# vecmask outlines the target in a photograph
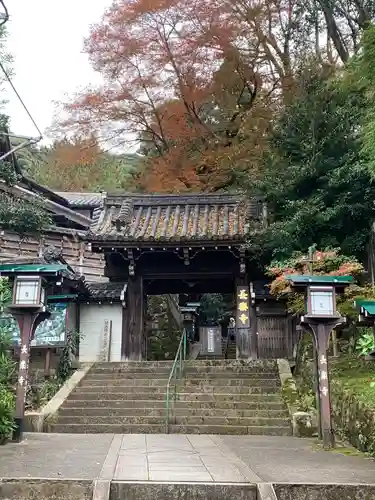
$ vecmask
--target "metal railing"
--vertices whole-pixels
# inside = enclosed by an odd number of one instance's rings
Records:
[[[169,431],[169,424],[170,406],[171,400],[176,401],[177,388],[178,380],[180,380],[182,376],[187,355],[187,333],[184,328],[181,338],[167,383],[166,391],[165,404],[165,421],[166,433],[170,432]]]

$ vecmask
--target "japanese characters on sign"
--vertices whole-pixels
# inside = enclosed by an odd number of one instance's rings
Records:
[[[321,355],[319,358],[319,385],[321,396],[327,397],[329,391],[328,388],[328,379],[327,364],[327,360],[325,355]]]
[[[249,300],[249,292],[248,287],[243,286],[239,286],[237,289],[237,320],[236,324],[237,328],[249,328],[250,324],[249,313],[249,307],[250,303]]]

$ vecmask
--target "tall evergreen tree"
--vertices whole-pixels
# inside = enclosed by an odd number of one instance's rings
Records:
[[[264,178],[259,187],[268,202],[272,221],[268,228],[259,231],[254,249],[263,252],[263,258],[290,256],[294,251],[305,250],[315,242],[321,249],[328,246],[341,247],[343,253],[362,256],[368,239],[373,212],[375,189],[368,171],[368,166],[361,155],[360,124],[365,112],[366,99],[362,90],[355,87],[344,88],[341,78],[327,79],[321,72],[305,71],[300,77],[300,94],[286,110],[276,124],[270,140],[270,153],[266,159]]]

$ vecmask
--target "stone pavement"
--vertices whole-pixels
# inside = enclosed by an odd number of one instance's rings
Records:
[[[131,435],[89,434],[85,435],[55,434],[28,434],[25,441],[20,444],[9,444],[0,448],[0,477],[92,479],[135,481],[226,483],[292,482],[317,483],[348,483],[375,484],[375,461],[357,456],[347,456],[332,452],[314,451],[314,441],[287,437],[242,436],[173,435]]]

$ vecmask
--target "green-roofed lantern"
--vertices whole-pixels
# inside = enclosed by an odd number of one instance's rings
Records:
[[[13,308],[25,308],[45,311],[46,306],[45,301],[46,294],[45,291],[45,280],[39,275],[19,275],[15,277],[13,288],[13,298],[11,306]]]

